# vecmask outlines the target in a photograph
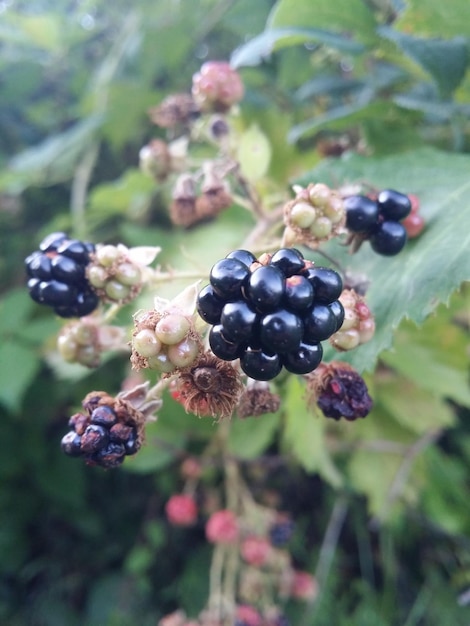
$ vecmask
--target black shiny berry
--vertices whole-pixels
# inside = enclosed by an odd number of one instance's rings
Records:
[[[405,246],[407,239],[407,235],[405,227],[397,221],[383,221],[369,240],[371,246],[376,253],[386,256],[393,256],[399,253]]]
[[[73,285],[79,285],[84,281],[85,275],[85,266],[81,265],[71,258],[61,255],[57,255],[50,260],[50,274],[56,279],[62,282]]]
[[[215,292],[212,285],[208,285],[199,292],[197,303],[197,310],[200,316],[209,324],[218,324],[220,321],[220,315],[225,304],[225,300],[219,297]]]
[[[93,453],[106,446],[109,441],[109,434],[108,429],[100,425],[90,424],[86,429],[81,438],[81,451],[85,453]]]
[[[231,342],[226,339],[222,332],[222,325],[216,325],[211,328],[209,335],[209,344],[213,353],[222,360],[231,361],[240,357],[243,353],[244,345],[236,342]]]
[[[43,281],[39,284],[38,291],[39,297],[41,302],[51,306],[62,305],[71,305],[76,297],[77,293],[75,288],[62,282],[55,280],[50,281]]]
[[[28,276],[44,280],[49,280],[51,277],[51,259],[45,254],[37,251],[29,255],[25,260],[25,265]]]
[[[120,443],[110,442],[92,455],[90,460],[99,465],[106,468],[113,468],[122,464],[126,455],[125,446]]]
[[[74,431],[70,431],[62,438],[61,443],[61,448],[63,452],[69,456],[77,457],[82,455],[81,444],[81,437]]]
[[[27,283],[27,286],[30,297],[37,303],[42,303],[39,287],[41,282],[39,278],[30,278]]]
[[[220,319],[224,336],[230,341],[237,343],[245,341],[248,342],[252,336],[257,318],[257,313],[251,308],[249,304],[242,300],[238,301],[230,302],[224,305]]]
[[[260,337],[261,343],[264,349],[273,353],[285,353],[297,349],[302,339],[303,331],[303,325],[301,319],[295,314],[284,309],[280,310],[267,314],[261,319],[260,328]]]
[[[346,227],[350,230],[357,233],[368,233],[375,227],[378,221],[379,211],[377,203],[366,196],[361,195],[349,196],[344,200],[344,204],[346,212]]]
[[[294,275],[286,279],[284,301],[285,306],[292,311],[297,312],[302,312],[309,308],[312,304],[314,299],[314,290],[312,285],[305,276],[298,275]]]
[[[94,293],[91,289],[87,289],[78,293],[75,302],[75,306],[76,316],[81,317],[90,313],[96,309],[99,303],[99,298],[95,292]]]
[[[411,202],[408,196],[392,189],[387,189],[382,191],[378,194],[377,201],[378,208],[381,215],[385,220],[400,221],[409,215],[411,211]]]
[[[246,293],[249,300],[255,309],[260,312],[266,312],[275,310],[280,304],[284,294],[285,288],[285,279],[283,273],[275,266],[270,265],[259,267],[253,271],[249,277],[246,289]]]
[[[101,405],[94,409],[91,414],[90,420],[92,424],[97,424],[109,428],[116,423],[117,419],[116,415],[114,411],[111,407],[105,405]]]
[[[248,267],[242,262],[235,258],[227,258],[219,261],[212,267],[210,274],[210,282],[215,292],[220,298],[228,300],[234,300],[241,297],[242,289],[248,279],[250,273]]]
[[[140,447],[140,444],[137,438],[137,436],[134,428],[134,433],[124,442],[125,454],[130,456],[135,454],[139,451]]]
[[[282,364],[280,358],[277,354],[271,355],[258,349],[247,348],[240,360],[240,366],[246,375],[256,380],[265,381],[275,378],[280,372],[282,368]]]
[[[86,243],[78,240],[65,240],[57,249],[57,254],[63,255],[81,263],[86,265],[89,261],[89,252]]]
[[[337,319],[333,311],[327,305],[317,304],[303,317],[304,325],[304,341],[310,343],[327,340],[337,329]]]
[[[301,271],[304,266],[304,257],[297,249],[291,248],[283,248],[273,254],[271,260],[271,265],[277,267],[281,270],[285,277],[289,277]]]
[[[67,239],[67,235],[62,232],[55,232],[50,234],[43,239],[39,245],[39,250],[45,252],[56,251],[59,246]]]
[[[335,300],[335,301],[329,304],[328,307],[333,314],[336,320],[336,327],[335,332],[339,330],[344,322],[345,312],[344,308],[342,304],[339,300]]]
[[[320,343],[313,343],[311,344],[302,342],[296,350],[282,355],[282,363],[286,370],[293,374],[304,375],[314,370],[321,362],[323,354],[323,350]]]
[[[319,302],[325,304],[329,304],[338,299],[341,294],[343,287],[342,279],[337,272],[330,268],[314,266],[303,271],[303,275],[307,278],[314,288],[314,292],[315,302]]]
[[[250,252],[246,250],[241,249],[230,252],[225,258],[232,258],[236,259],[240,261],[249,267],[252,263],[256,261],[256,257]]]

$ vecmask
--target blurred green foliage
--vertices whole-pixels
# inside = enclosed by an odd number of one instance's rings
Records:
[[[188,251],[190,261],[204,268],[241,242],[252,226],[251,218],[232,207],[216,222],[186,233],[170,226],[164,210],[169,191],[156,186],[138,170],[139,147],[160,133],[148,123],[147,110],[169,93],[187,91],[191,77],[205,59],[230,58],[242,74],[247,89],[240,122],[247,143],[262,136],[268,157],[255,178],[260,191],[285,192],[289,182],[319,180],[333,185],[362,181],[418,194],[427,226],[423,236],[396,259],[378,259],[364,250],[350,263],[373,278],[369,297],[379,325],[375,339],[350,356],[353,363],[366,373],[376,403],[372,415],[357,424],[330,424],[305,412],[299,381],[280,381],[283,404],[279,413],[255,421],[233,422],[230,450],[245,461],[281,453],[290,459],[288,467],[261,472],[256,464],[243,464],[248,479],[257,489],[278,489],[284,508],[292,511],[299,525],[292,547],[297,565],[314,570],[331,511],[341,497],[347,504],[346,521],[319,599],[313,607],[287,606],[293,624],[304,626],[331,624],[433,626],[469,624],[470,561],[468,498],[470,450],[470,395],[468,374],[470,311],[469,279],[470,63],[469,44],[470,9],[466,0],[454,0],[452,7],[436,0],[199,0],[189,3],[171,0],[53,2],[36,0],[32,2],[0,2],[0,281],[2,288],[0,307],[0,622],[14,626],[146,626],[179,605],[195,615],[206,603],[210,557],[202,525],[183,531],[169,527],[162,512],[167,498],[181,487],[177,455],[184,450],[197,454],[215,431],[210,422],[193,418],[167,397],[157,423],[149,426],[147,446],[121,470],[107,473],[63,457],[58,446],[69,415],[91,388],[116,392],[129,371],[126,357],[113,356],[96,371],[68,368],[52,356],[59,322],[33,304],[25,294],[22,260],[50,230],[64,229],[79,237],[137,245],[162,245],[161,262],[183,270],[188,263],[180,249]],[[342,158],[326,158],[339,143],[348,148]],[[345,260],[346,256],[334,243],[327,251]],[[209,478],[216,486],[221,479],[216,467]],[[131,306],[120,314],[124,324],[132,313]],[[270,183],[262,178],[267,164]]]

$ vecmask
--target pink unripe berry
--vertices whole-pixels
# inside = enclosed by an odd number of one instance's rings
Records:
[[[424,229],[425,225],[425,222],[423,218],[420,214],[411,212],[402,222],[402,224],[405,228],[408,236],[411,239],[418,237]]]
[[[184,478],[191,479],[197,479],[201,476],[203,468],[199,460],[193,457],[187,457],[182,463],[180,469],[181,474]]]
[[[210,61],[203,64],[199,72],[193,76],[193,81],[192,94],[196,103],[204,110],[226,111],[234,104],[243,98],[244,90],[242,81],[237,71],[232,68],[228,62],[218,61]]]
[[[236,542],[239,534],[239,527],[237,519],[232,511],[228,510],[220,510],[211,515],[206,524],[206,536],[209,542],[220,544],[232,544]]]
[[[197,507],[195,501],[191,496],[183,494],[176,494],[171,497],[166,504],[165,511],[168,519],[171,524],[178,526],[190,526],[194,524],[197,518]]]
[[[261,567],[268,561],[272,551],[272,547],[269,541],[262,537],[252,536],[247,538],[242,542],[240,550],[242,558],[249,564],[256,567]]]
[[[292,597],[301,600],[310,601],[314,601],[318,594],[318,585],[316,580],[310,573],[303,571],[298,571],[298,570],[293,573],[291,592]]]
[[[237,621],[241,622],[247,626],[262,626],[263,620],[261,616],[257,610],[253,607],[249,605],[239,605],[236,610],[236,617]]]

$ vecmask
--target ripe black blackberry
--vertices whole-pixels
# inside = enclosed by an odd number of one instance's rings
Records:
[[[405,245],[407,240],[406,228],[399,222],[411,213],[411,202],[408,196],[400,192],[390,189],[385,189],[378,193],[376,200],[360,195],[351,196],[345,199],[346,217],[346,226],[352,234],[350,240],[356,250],[365,239],[369,241],[374,251],[385,256],[393,256],[399,253]]]
[[[283,248],[271,255],[265,253],[258,260],[247,250],[235,250],[213,266],[210,275],[210,283],[199,292],[197,309],[201,317],[212,326],[209,335],[209,343],[213,353],[222,360],[230,361],[239,358],[241,367],[247,376],[262,381],[270,380],[279,374],[283,368],[292,373],[303,375],[313,371],[321,361],[323,351],[320,342],[327,339],[340,328],[344,318],[344,310],[338,298],[342,290],[342,279],[333,269],[314,266],[313,262],[307,261],[297,249]]]
[[[61,232],[57,232],[49,235],[40,242],[39,249],[25,259],[26,272],[28,277],[27,285],[30,296],[35,302],[52,307],[55,313],[63,318],[74,317],[81,317],[90,313],[98,306],[99,301],[98,297],[92,289],[85,275],[85,270],[95,249],[93,244],[68,238],[66,234]]]

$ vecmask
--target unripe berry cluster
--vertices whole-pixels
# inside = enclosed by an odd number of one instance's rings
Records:
[[[314,266],[313,262],[307,261],[297,249],[283,248],[271,255],[265,254],[257,260],[252,253],[245,250],[235,250],[213,266],[210,273],[210,284],[203,288],[198,296],[197,309],[202,318],[212,326],[209,336],[209,343],[214,354],[221,359],[231,361],[239,358],[241,368],[247,376],[257,380],[270,380],[280,373],[283,366],[291,373],[305,374],[315,369],[321,361],[323,350],[320,342],[327,339],[341,327],[344,314],[343,305],[337,300],[342,290],[342,279],[333,269]]]
[[[144,419],[143,415],[133,408],[131,404],[114,398],[102,392],[92,392],[84,399],[83,406],[85,411],[74,414],[69,421],[70,431],[62,438],[61,447],[65,454],[74,457],[83,457],[87,464],[100,466],[106,468],[113,468],[122,464],[126,455],[133,455],[139,450],[142,442]]]
[[[85,321],[89,318],[85,318],[64,326],[59,334],[57,342],[57,346],[59,353],[66,362],[73,363],[79,363],[85,366],[93,368],[98,366],[100,361],[101,351],[98,338],[98,329],[95,323]]]
[[[339,351],[346,351],[351,350],[362,344],[371,340],[375,332],[375,320],[370,310],[363,297],[352,289],[347,289],[342,292],[339,298],[344,310],[344,319],[341,329],[335,333],[330,338],[330,342],[333,347]]]
[[[244,87],[240,76],[237,71],[232,68],[228,62],[218,61],[210,61],[203,64],[199,72],[194,74],[192,84],[192,95],[196,103],[202,111],[208,111],[225,112],[234,104],[238,102],[243,98],[244,92]]]
[[[298,189],[296,198],[287,204],[284,209],[284,222],[286,226],[286,239],[290,242],[305,243],[309,245],[316,245],[342,233],[344,228],[345,218],[345,210],[343,201],[339,193],[330,189],[325,183],[309,184],[308,187]]]
[[[132,350],[131,363],[135,369],[147,368],[156,370],[166,375],[188,367],[194,363],[202,350],[202,345],[199,336],[195,331],[191,318],[176,310],[163,314],[156,311],[149,311],[135,317],[135,328],[131,342]]]
[[[30,296],[36,302],[52,307],[55,313],[64,318],[84,316],[92,312],[99,305],[99,298],[92,288],[86,276],[86,269],[90,262],[90,255],[94,253],[95,248],[92,243],[71,239],[63,232],[55,232],[46,237],[39,245],[39,250],[34,252],[26,258],[25,262],[28,279],[27,285]]]
[[[368,240],[373,250],[379,254],[387,256],[397,255],[404,247],[407,239],[407,232],[404,225],[399,223],[411,213],[411,203],[408,196],[395,190],[387,189],[379,192],[376,199],[361,195],[350,196],[345,199],[346,217],[346,228],[362,240]]]
[[[87,274],[89,282],[102,299],[109,302],[124,304],[134,299],[141,290],[143,281],[142,268],[129,257],[127,248],[121,244],[116,246],[112,245],[98,246],[87,269]]]

